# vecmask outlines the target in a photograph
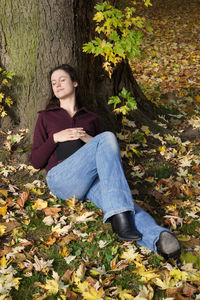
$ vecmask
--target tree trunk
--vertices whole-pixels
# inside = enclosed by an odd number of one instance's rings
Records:
[[[0,55],[1,65],[9,71],[14,71],[16,75],[13,87],[13,97],[16,103],[13,111],[15,124],[17,124],[21,127],[28,127],[32,133],[37,117],[37,111],[45,108],[49,97],[49,87],[47,75],[50,69],[62,63],[67,63],[76,67],[79,78],[80,94],[83,105],[100,114],[105,129],[116,130],[119,126],[116,118],[111,112],[111,108],[107,104],[109,96],[114,95],[123,87],[131,90],[137,101],[139,110],[144,114],[153,116],[153,112],[152,107],[146,99],[133,77],[129,65],[124,63],[116,69],[111,80],[108,77],[103,71],[101,59],[82,53],[82,45],[90,39],[92,35],[94,25],[92,20],[94,4],[100,1],[92,0],[88,1],[82,0],[42,0],[38,1],[34,0],[0,0],[0,35],[1,53]]]

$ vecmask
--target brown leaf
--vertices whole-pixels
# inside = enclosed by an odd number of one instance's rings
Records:
[[[7,148],[10,152],[11,148],[11,142],[7,140],[4,140],[3,144],[4,146],[4,148]]]
[[[61,279],[62,280],[67,280],[68,282],[72,282],[72,276],[74,272],[74,270],[68,270],[70,269],[66,270],[66,271],[63,275]]]
[[[0,225],[4,225],[6,228],[5,233],[7,233],[13,230],[14,228],[19,227],[22,225],[16,221],[11,221],[7,223],[7,222],[0,223]]]
[[[165,196],[161,193],[155,190],[151,193],[155,198],[155,199],[161,201],[165,203],[170,202],[170,198],[166,196]]]
[[[77,294],[69,289],[70,288],[67,288],[66,295],[67,299],[70,300],[80,300],[83,298]]]
[[[8,207],[13,207],[15,204],[14,199],[10,197],[9,196],[6,200],[6,203]]]
[[[5,256],[7,254],[11,252],[12,248],[13,247],[6,247],[2,250],[0,250],[0,257]]]
[[[33,241],[28,241],[26,242],[20,243],[20,246],[24,246],[25,247],[31,245],[35,244],[34,243]]]
[[[72,240],[77,241],[79,240],[79,237],[72,232],[69,232],[71,233],[67,235],[58,242],[59,246],[63,246],[70,243]]]
[[[61,210],[61,208],[55,207],[47,207],[42,210],[45,214],[47,216],[58,216],[58,212],[62,211]]]
[[[23,192],[20,194],[20,198],[17,199],[17,202],[21,209],[24,207],[25,203],[28,199],[29,195],[29,192]]]
[[[184,285],[183,292],[183,294],[187,296],[191,296],[195,293],[197,292],[197,288],[193,286],[186,282]]]
[[[176,294],[175,299],[178,300],[191,300],[191,298],[186,298],[184,297],[180,294]]]
[[[180,287],[178,288],[171,288],[167,289],[167,296],[170,297],[175,297],[178,292],[181,292],[181,288]]]

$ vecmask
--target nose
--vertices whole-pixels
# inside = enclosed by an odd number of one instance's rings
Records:
[[[58,82],[57,80],[56,85],[56,87],[59,87],[61,85],[59,80]]]

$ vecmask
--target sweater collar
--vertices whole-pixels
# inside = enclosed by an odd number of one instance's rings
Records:
[[[47,109],[38,111],[38,113],[45,111],[52,111],[61,110],[65,110],[59,106],[55,105],[53,105],[48,108]],[[76,113],[83,112],[88,112],[88,111],[85,107],[81,107]]]

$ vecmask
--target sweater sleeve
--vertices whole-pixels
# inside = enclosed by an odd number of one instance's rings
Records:
[[[39,169],[44,168],[48,161],[52,153],[55,149],[56,148],[56,144],[53,139],[53,134],[48,136],[44,123],[43,117],[42,114],[39,114],[38,120],[37,120],[34,133],[33,144],[30,157],[30,161],[34,168]]]

